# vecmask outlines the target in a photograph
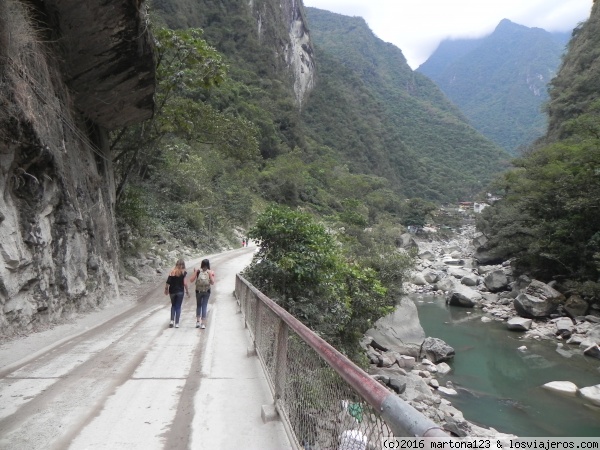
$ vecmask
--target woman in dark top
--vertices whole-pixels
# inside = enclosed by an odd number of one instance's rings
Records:
[[[165,285],[165,295],[170,295],[172,307],[171,308],[171,318],[169,327],[179,328],[179,322],[184,294],[184,290],[189,298],[189,292],[186,277],[187,273],[185,270],[185,263],[183,259],[179,259],[176,263],[175,267],[170,272]]]

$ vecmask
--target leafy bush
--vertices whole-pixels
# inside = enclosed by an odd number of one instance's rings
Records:
[[[259,246],[252,263],[244,272],[245,276],[259,289],[339,349],[354,357],[360,353],[358,343],[361,336],[377,319],[390,312],[394,305],[375,270],[366,265],[348,261],[343,257],[339,246],[331,234],[308,214],[280,206],[271,206],[260,216],[249,234],[250,238],[256,240]]]
[[[122,223],[127,225],[142,232],[147,231],[149,214],[147,206],[147,199],[144,190],[138,186],[128,186],[123,195],[121,201],[117,204],[116,213]]]

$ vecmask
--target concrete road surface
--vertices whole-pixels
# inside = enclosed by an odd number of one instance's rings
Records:
[[[281,421],[261,422],[261,407],[273,401],[258,359],[246,355],[250,342],[233,296],[235,277],[250,261],[254,248],[250,247],[211,256],[211,267],[216,273],[217,282],[210,297],[207,329],[195,329],[195,297],[185,297],[180,328],[169,328],[170,300],[163,292],[164,280],[153,284],[142,297],[128,307],[113,307],[110,317],[106,311],[31,337],[6,343],[0,347],[0,449],[22,450],[29,449],[261,449],[291,449]],[[189,272],[193,266],[187,261]],[[99,323],[89,323],[95,318]]]

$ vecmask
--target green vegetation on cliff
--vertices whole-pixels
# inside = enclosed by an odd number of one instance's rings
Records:
[[[312,8],[306,9],[319,66],[318,82],[303,113],[308,133],[314,140],[335,150],[347,160],[351,171],[372,173],[390,180],[394,189],[406,197],[420,197],[441,201],[454,201],[472,196],[500,169],[507,155],[468,125],[461,114],[429,79],[411,70],[399,48],[378,39],[361,18],[349,17]]]
[[[470,197],[503,168],[507,155],[471,128],[459,112],[427,78],[412,72],[399,49],[376,38],[363,20],[307,7],[306,14],[317,65],[316,86],[299,113],[295,103],[289,71],[277,56],[290,24],[272,23],[283,20],[272,12],[271,1],[261,1],[261,29],[268,30],[259,36],[257,20],[249,6],[235,2],[199,1],[183,21],[181,13],[189,6],[181,2],[162,0],[156,3],[166,23],[173,27],[189,26],[190,21],[203,28],[206,40],[223,53],[228,64],[231,83],[211,92],[208,101],[222,110],[235,112],[258,125],[261,154],[268,161],[295,152],[307,166],[321,158],[335,160],[354,174],[365,174],[386,178],[390,190],[403,198],[417,196],[434,200],[453,201]],[[314,180],[309,187],[296,178],[291,195],[309,203],[320,202],[309,194],[321,180]]]
[[[598,300],[600,293],[598,282],[600,274],[600,222],[597,217],[600,203],[600,103],[597,90],[600,73],[599,31],[600,27],[600,4],[595,2],[589,20],[579,27],[569,45],[569,51],[550,91],[549,119],[550,125],[547,135],[530,153],[515,161],[515,169],[504,175],[497,185],[504,199],[484,211],[478,225],[491,239],[490,246],[500,255],[516,258],[515,265],[520,272],[527,272],[543,279],[574,280],[583,283],[576,290]]]

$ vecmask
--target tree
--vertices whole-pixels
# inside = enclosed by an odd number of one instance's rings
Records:
[[[139,125],[122,129],[112,135],[111,147],[116,154],[114,158],[117,180],[117,201],[119,201],[132,173],[137,170],[137,175],[143,178],[153,171],[156,165],[161,165],[166,145],[174,138],[190,143],[191,148],[201,151],[200,144],[216,149],[222,157],[235,159],[239,161],[256,161],[259,156],[255,126],[249,121],[230,114],[223,114],[202,100],[206,90],[224,82],[226,67],[220,54],[202,38],[202,29],[173,30],[160,28],[155,30],[157,86],[154,117]],[[184,160],[186,156],[182,154],[180,160]]]
[[[516,258],[516,266],[520,272],[528,272],[545,279],[560,275],[579,280],[591,279],[597,280],[600,273],[598,266],[600,226],[597,218],[600,201],[600,136],[598,124],[600,120],[600,108],[596,107],[588,112],[566,122],[563,127],[570,132],[569,138],[538,148],[528,155],[514,162],[516,169],[504,175],[504,186],[506,194],[500,203],[491,208],[486,208],[478,222],[479,228],[492,238],[490,243],[503,255]]]
[[[431,213],[437,209],[437,206],[433,203],[420,198],[414,198],[407,201],[406,206],[406,212],[404,216],[403,224],[407,226],[411,225],[424,226],[427,220],[427,218]]]
[[[160,28],[155,30],[157,87],[154,117],[141,124],[119,130],[113,134],[111,144],[114,155],[118,219],[143,234],[147,234],[149,225],[164,227],[177,237],[192,241],[191,245],[206,244],[211,245],[210,238],[216,229],[230,229],[239,224],[246,225],[251,218],[251,194],[260,158],[256,128],[251,122],[232,113],[223,113],[204,100],[211,89],[218,85],[227,85],[226,67],[220,54],[202,39],[202,31],[198,29],[174,30]]]
[[[340,248],[331,234],[308,214],[280,206],[270,206],[258,219],[255,227],[250,230],[249,237],[258,241],[259,249],[244,274],[255,286],[339,349],[354,357],[360,354],[358,343],[365,331],[378,319],[391,311],[394,304],[387,295],[387,291],[378,278],[377,272],[370,267],[347,261],[342,257]]]

